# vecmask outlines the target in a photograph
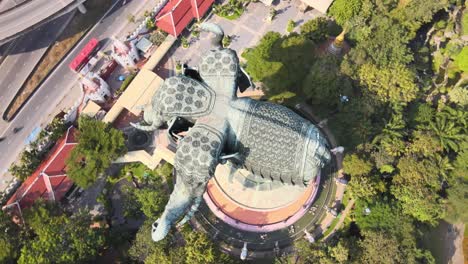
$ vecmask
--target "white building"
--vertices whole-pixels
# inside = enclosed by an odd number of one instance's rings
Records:
[[[135,68],[136,68],[136,63],[138,62],[139,58],[138,51],[134,42],[132,41],[128,43],[128,44],[114,38],[113,40],[112,49],[112,56],[116,62],[126,69]]]
[[[86,101],[86,98],[93,101],[102,103],[106,101],[111,95],[110,89],[108,84],[98,75],[94,73],[90,75],[81,79],[80,85],[84,94],[84,101]]]

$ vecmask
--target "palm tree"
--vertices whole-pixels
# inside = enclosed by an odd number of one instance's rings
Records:
[[[403,138],[407,133],[403,130],[406,126],[405,121],[404,121],[401,113],[397,113],[393,115],[391,120],[387,123],[383,129],[381,134],[377,135],[374,139],[372,143],[374,144],[379,143],[389,155],[396,156],[400,155],[404,151],[405,147],[405,142],[404,144]]]
[[[460,126],[456,126],[456,124],[454,121],[447,118],[447,115],[443,114],[436,115],[435,122],[429,123],[429,128],[433,131],[438,138],[442,146],[445,150],[449,150],[458,151],[459,147],[459,142],[465,137]]]
[[[441,179],[441,183],[443,181],[448,181],[449,172],[454,169],[453,165],[450,162],[449,158],[446,156],[443,157],[439,155],[436,155],[434,159],[434,162],[439,171],[439,175]]]

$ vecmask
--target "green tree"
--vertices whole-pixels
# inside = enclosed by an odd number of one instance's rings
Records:
[[[105,171],[110,166],[112,161],[121,156],[127,151],[122,132],[111,127],[111,125],[94,119],[87,116],[81,116],[79,120],[79,132],[77,136],[78,144],[73,150],[66,162],[67,166],[67,174],[77,185],[83,188],[87,188],[96,181],[97,177]]]
[[[298,94],[301,90],[304,79],[315,56],[311,51],[314,47],[313,43],[302,36],[293,33],[288,36],[282,37],[279,33],[273,32],[269,32],[265,34],[256,47],[247,50],[242,55],[247,61],[247,65],[245,69],[254,80],[263,82],[263,88],[268,98],[269,97],[288,91]]]
[[[420,221],[434,224],[444,216],[444,209],[443,200],[438,193],[441,189],[441,180],[438,174],[438,169],[434,163],[429,160],[418,160],[414,157],[408,156],[400,159],[398,165],[399,173],[393,178],[391,192],[400,202],[402,206],[402,211]]]
[[[349,183],[349,189],[353,197],[356,199],[368,200],[379,193],[385,191],[385,186],[383,182],[376,176],[369,176],[360,175],[352,177]]]
[[[337,22],[338,24],[343,25],[344,25],[349,21],[355,16],[358,14],[361,8],[361,1],[359,0],[335,0],[332,5],[328,11],[328,14],[332,16]]]
[[[303,24],[300,28],[300,34],[317,43],[324,41],[327,37],[328,27],[328,22],[326,18],[322,17],[319,17],[312,19]]]
[[[400,206],[396,201],[387,198],[383,199],[377,199],[370,202],[357,201],[354,213],[356,223],[362,231],[383,231],[391,233],[401,240],[402,240],[404,236],[408,235],[414,238],[412,220],[407,216],[403,214]],[[371,209],[369,214],[364,213],[365,208]]]
[[[294,247],[295,247],[297,256],[301,263],[309,264],[316,263],[326,264],[330,264],[334,263],[333,259],[328,255],[325,246],[321,243],[314,243],[312,244],[305,240],[302,239],[295,242]]]
[[[279,70],[283,66],[278,62],[273,62],[269,60],[272,52],[273,46],[281,40],[281,34],[274,32],[267,32],[262,38],[259,42],[259,44],[253,48],[246,50],[242,55],[248,62],[246,68],[246,70],[252,78],[256,81],[263,81],[267,77]]]
[[[407,150],[411,153],[416,154],[420,156],[426,157],[430,157],[442,151],[442,147],[437,137],[431,131],[427,131],[415,130],[412,135],[412,141]]]
[[[382,68],[372,64],[364,64],[360,69],[359,74],[361,83],[367,87],[371,92],[375,93],[376,97],[384,102],[389,102],[397,104],[403,103],[407,103],[415,99],[419,90],[417,85],[415,83],[415,73],[406,67],[400,64],[386,66]]]
[[[465,136],[462,131],[462,127],[456,125],[454,121],[449,119],[446,115],[440,114],[436,116],[435,121],[429,124],[429,128],[433,131],[435,135],[439,140],[441,146],[446,150],[452,150],[457,151],[459,148],[459,143]]]
[[[468,141],[464,141],[453,163],[453,168],[450,172],[449,184],[450,186],[447,191],[448,195],[447,204],[447,220],[452,223],[461,222],[468,222],[468,210],[466,210],[466,205],[468,202],[468,178],[467,174],[468,168]]]
[[[32,230],[37,235],[32,239],[27,241],[22,249],[18,263],[74,263],[88,261],[94,259],[105,242],[105,238],[101,229],[91,228],[90,226],[92,222],[90,216],[87,212],[80,212],[71,216],[67,216],[57,208],[38,203],[25,214],[26,221]]]
[[[161,259],[167,258],[166,249],[171,246],[170,242],[171,234],[167,238],[157,243],[154,242],[151,237],[152,222],[148,220],[140,227],[135,237],[129,250],[129,256],[133,259],[138,261],[143,262],[151,255],[155,255],[151,259],[157,259],[157,256],[161,256]],[[161,263],[167,263],[166,261]]]
[[[303,81],[302,92],[311,103],[318,106],[317,109],[325,109],[329,111],[332,111],[336,109],[339,103],[339,95],[352,95],[352,85],[348,78],[341,75],[339,67],[339,60],[334,56],[326,56],[324,57],[319,57],[313,62],[308,74]]]
[[[462,107],[467,107],[468,105],[468,89],[465,88],[461,86],[457,86],[450,90],[450,91],[448,94],[450,101],[451,101],[461,106]]]
[[[216,254],[214,246],[205,233],[192,231],[185,235],[186,244],[185,249],[186,259],[186,263],[201,264],[207,264],[216,262],[215,254]]]
[[[154,219],[158,218],[161,214],[168,200],[168,196],[161,184],[157,186],[144,188],[135,191],[136,200],[141,206],[141,211],[150,219]]]
[[[391,156],[395,157],[400,155],[404,152],[405,148],[405,143],[403,139],[406,135],[405,126],[406,128],[406,123],[401,112],[395,112],[392,116],[389,122],[385,126],[380,134],[375,137],[372,143],[380,145],[382,149]]]
[[[365,175],[369,174],[372,169],[372,164],[368,161],[361,158],[356,154],[353,154],[349,155],[345,155],[343,162],[343,168],[345,172],[346,173],[351,175],[352,176],[356,176]]]
[[[24,231],[23,233],[19,226],[12,222],[11,216],[7,215],[3,210],[0,210],[0,263],[15,263],[19,256],[21,246],[25,238]]]
[[[448,192],[447,211],[447,215],[446,220],[452,223],[456,223],[461,222],[466,223],[468,220],[468,211],[466,210],[466,206],[468,203],[468,179],[458,179],[454,181],[455,184],[451,186],[447,191]]]
[[[466,46],[465,46],[460,53],[456,56],[455,61],[455,63],[462,72],[467,72],[468,74],[468,47]]]
[[[349,258],[349,253],[350,249],[347,246],[349,245],[345,245],[341,241],[335,246],[330,248],[330,256],[335,259],[337,263],[347,263]]]
[[[403,253],[399,248],[399,242],[394,236],[380,232],[368,231],[363,232],[364,239],[358,242],[360,250],[360,254],[358,258],[361,263],[379,263],[383,264],[404,263],[408,263]]]

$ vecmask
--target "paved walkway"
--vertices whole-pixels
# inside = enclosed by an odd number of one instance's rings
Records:
[[[265,20],[269,16],[270,8],[259,2],[249,4],[246,11],[239,19],[231,21],[224,18],[213,15],[205,21],[219,24],[223,29],[226,35],[232,36],[232,41],[229,48],[233,49],[238,53],[239,57],[246,48],[255,46],[266,32],[273,31],[283,34],[287,34],[286,30],[288,21],[291,19],[295,21],[297,25],[295,29],[297,32],[301,24],[309,20],[322,15],[314,10],[303,13],[297,9],[297,0],[291,1],[280,1],[275,7],[278,13],[272,23]],[[199,38],[189,37],[190,47],[187,49],[178,46],[173,52],[173,57],[175,61],[188,62],[190,66],[197,66],[200,59],[200,55],[204,52],[212,48],[207,33],[201,33]]]
[[[295,106],[299,110],[304,114],[310,119],[317,123],[321,121],[313,112],[309,105],[303,104],[299,104]],[[328,139],[332,148],[337,147],[337,142],[334,136],[329,128],[326,123],[321,127],[322,134],[323,132]],[[327,237],[334,233],[341,225],[354,204],[354,200],[351,200],[348,204],[345,210],[341,213],[341,217],[339,221],[332,231]],[[337,186],[335,194],[335,207],[342,203],[343,198],[345,190],[345,185],[337,183]],[[326,217],[322,221],[320,225],[320,229],[322,230],[322,233],[325,232],[335,219],[336,218],[329,213],[327,213]],[[342,167],[343,153],[339,153],[335,155],[336,159],[337,173],[341,177],[343,172]]]
[[[322,239],[325,241],[332,237],[335,233],[336,230],[340,229],[344,221],[352,209],[354,205],[355,201],[353,198],[352,200],[350,200],[345,209],[341,214],[340,218],[338,222],[330,233],[325,237]]]

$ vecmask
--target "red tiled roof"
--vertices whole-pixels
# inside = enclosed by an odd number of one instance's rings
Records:
[[[165,7],[161,10],[156,19],[156,25],[168,33],[172,35],[177,37],[187,26],[194,18],[198,19],[203,16],[214,1],[215,0],[172,0],[167,3]]]
[[[191,0],[195,3],[192,4],[193,7],[197,7],[198,9],[198,17],[197,14],[197,9],[195,8],[193,8],[194,16],[195,18],[199,19],[204,16],[204,15],[212,4],[214,3],[214,0]]]
[[[65,174],[65,166],[66,168],[65,160],[69,157],[71,152],[75,146],[77,144],[75,143],[69,143],[63,144],[62,142],[62,146],[61,148],[56,150],[57,151],[50,156],[54,159],[52,159],[44,170],[44,173],[48,175],[48,176],[61,175]]]
[[[74,183],[65,175],[64,176],[60,176],[52,177],[49,178],[55,195],[55,200],[60,201],[65,195]]]
[[[74,71],[78,71],[79,66],[83,63],[88,61],[90,56],[98,45],[100,43],[99,42],[96,38],[92,38],[85,46],[69,65],[69,68]]]
[[[74,127],[70,127],[65,135],[60,138],[50,152],[48,156],[33,173],[30,177],[28,177],[8,201],[4,208],[16,203],[20,206],[20,209],[30,207],[37,199],[42,198],[46,200],[54,199],[58,201],[63,198],[63,197],[73,184],[71,180],[66,177],[65,162],[73,149],[76,145],[75,136],[76,129]],[[49,193],[48,186],[49,182],[52,193]]]

